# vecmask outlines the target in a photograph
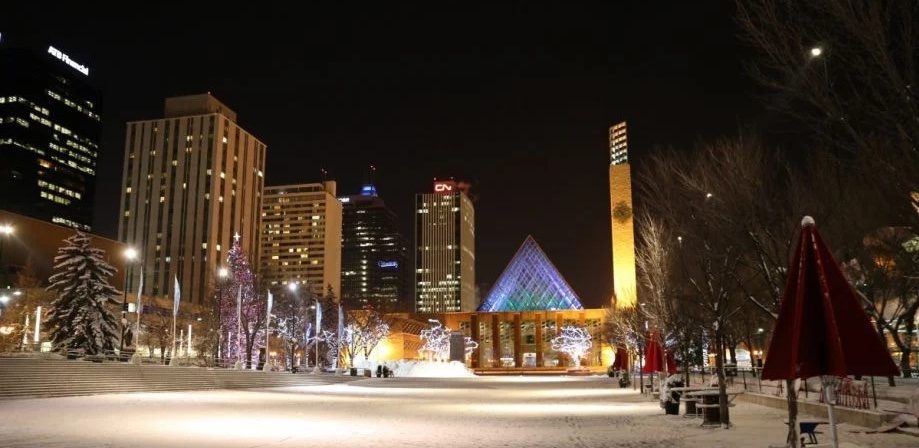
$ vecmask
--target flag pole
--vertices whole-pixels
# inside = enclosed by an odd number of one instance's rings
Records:
[[[262,369],[264,371],[270,371],[269,365],[270,357],[269,345],[270,339],[270,324],[271,312],[273,297],[270,290],[267,293],[266,327],[265,336],[265,362]]]
[[[144,275],[143,270],[144,266],[141,262],[139,284],[136,299],[136,316],[134,336],[135,344],[135,355],[138,353],[140,345],[140,334],[141,324],[140,326],[142,307],[142,296]]]
[[[321,331],[321,307],[319,301],[315,300],[316,311],[315,315],[316,321],[316,328],[315,345],[316,357],[315,355],[316,362],[314,368],[314,374],[320,373],[319,354],[319,339]]]
[[[173,297],[173,309],[172,332],[172,348],[170,361],[170,365],[177,365],[176,346],[176,338],[177,316],[180,300],[180,288],[177,276],[175,276],[175,283]]]

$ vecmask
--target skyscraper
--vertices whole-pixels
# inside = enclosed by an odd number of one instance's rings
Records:
[[[0,156],[0,208],[16,213],[84,231],[91,229],[95,192],[96,171],[101,139],[101,94],[89,84],[89,68],[52,46],[43,51],[0,47]]]
[[[473,311],[478,307],[475,284],[475,229],[473,204],[466,192],[455,181],[434,181],[433,193],[416,194],[415,261],[415,296],[415,312],[426,313],[465,311]]]
[[[343,208],[342,239],[342,287],[341,296],[344,303],[351,308],[364,308],[369,306],[383,311],[410,311],[414,309],[408,296],[406,252],[404,241],[398,227],[398,220],[394,212],[387,208],[382,198],[378,196],[374,184],[365,184],[359,194],[339,198]]]
[[[628,157],[627,122],[622,122],[609,127],[609,151],[610,155],[609,176],[612,243],[612,256],[614,299],[617,308],[634,306],[636,299],[635,245],[634,241],[631,172]]]
[[[144,294],[172,296],[175,276],[179,282],[183,300],[202,304],[220,266],[225,265],[227,253],[235,236],[239,235],[241,245],[255,264],[258,259],[258,242],[266,150],[266,145],[237,125],[235,113],[208,93],[165,99],[165,118],[127,123],[119,239],[138,249],[144,276]],[[136,290],[141,269],[134,269],[126,288]]]
[[[306,286],[315,294],[324,295],[330,286],[337,297],[341,297],[342,215],[342,206],[336,198],[336,181],[318,183],[272,186],[266,187],[262,208],[261,259],[261,276],[268,286],[273,288],[292,282]]]

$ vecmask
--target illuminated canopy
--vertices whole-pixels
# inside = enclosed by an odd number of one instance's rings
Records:
[[[482,312],[525,311],[576,309],[584,309],[577,296],[533,238],[528,236],[509,263],[479,308]]]

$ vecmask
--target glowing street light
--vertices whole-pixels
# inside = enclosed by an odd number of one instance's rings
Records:
[[[288,286],[288,289],[292,292],[296,292],[298,288],[298,285],[294,282],[289,282],[287,286]]]
[[[121,318],[121,334],[119,350],[119,357],[124,350],[124,341],[126,329],[128,305],[127,301],[128,287],[128,272],[129,266],[128,264],[134,261],[138,258],[138,251],[132,247],[128,247],[124,250],[123,255],[127,262],[124,271],[123,296]]]
[[[819,46],[815,46],[810,49],[810,54],[813,59],[822,55],[823,49]]]
[[[5,304],[9,302],[10,298],[10,296],[3,294],[5,295],[0,295],[0,303]]]
[[[705,198],[707,199],[711,199],[713,196],[713,194],[711,193],[706,193]]]
[[[5,239],[9,238],[13,234],[15,229],[12,225],[8,224],[2,224],[0,227],[0,235],[7,237],[0,240],[0,265],[2,265],[3,246]]]

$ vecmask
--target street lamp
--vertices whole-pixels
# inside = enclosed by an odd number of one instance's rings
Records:
[[[818,46],[815,46],[810,49],[810,54],[813,59],[822,55],[823,51],[822,47]]]
[[[4,236],[4,238],[0,239],[0,274],[3,274],[5,269],[3,265],[3,248],[5,240],[13,234],[15,229],[11,224],[4,224],[0,225],[0,235]]]
[[[218,328],[217,343],[215,350],[214,357],[216,365],[220,365],[222,357],[227,355],[221,351],[223,346],[223,339],[224,321],[223,311],[225,296],[225,285],[226,281],[229,276],[229,270],[225,267],[219,267],[217,273],[218,278],[217,283],[217,313]]]
[[[124,272],[123,293],[123,297],[121,317],[121,333],[119,355],[120,356],[124,348],[124,342],[127,320],[126,314],[128,309],[127,300],[128,273],[129,265],[132,262],[137,258],[138,254],[137,250],[131,247],[129,247],[124,250],[123,255],[126,261]]]

